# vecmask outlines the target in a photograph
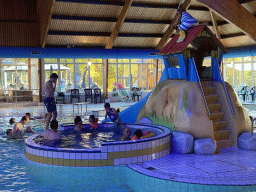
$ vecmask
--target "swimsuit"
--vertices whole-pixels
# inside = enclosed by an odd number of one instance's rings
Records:
[[[56,110],[56,106],[54,98],[50,97],[46,97],[44,100],[44,102],[46,106],[48,112],[55,112]]]
[[[190,27],[198,23],[198,21],[188,13],[186,12],[182,12],[181,20],[181,24],[178,27],[179,30],[181,31],[185,31],[189,29],[190,29]]]
[[[111,121],[115,123],[117,119],[120,120],[120,118],[118,114],[114,114],[110,113],[113,111],[113,108],[110,108],[109,111],[111,112],[107,112],[107,114],[109,117]]]

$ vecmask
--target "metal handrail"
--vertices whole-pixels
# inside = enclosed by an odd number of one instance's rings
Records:
[[[226,87],[222,73],[219,66],[220,66],[218,63],[218,69],[221,79],[222,82],[225,90],[226,95],[228,99],[229,104],[231,109],[232,114],[235,116],[236,114],[234,110],[233,103],[232,105],[231,99]]]
[[[255,139],[254,136],[254,131],[253,133],[254,129],[254,125],[253,127],[254,122],[256,119],[256,118],[255,118],[251,120],[251,134],[253,139]]]
[[[204,99],[205,103],[208,113],[209,117],[211,116],[208,105],[206,99],[203,89],[199,75],[195,64],[194,58],[192,58],[193,62],[193,64],[197,77],[197,78],[199,82],[200,86]]]

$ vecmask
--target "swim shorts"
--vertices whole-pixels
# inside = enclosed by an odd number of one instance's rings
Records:
[[[56,106],[54,98],[50,97],[48,97],[44,99],[44,103],[46,106],[48,112],[55,112],[56,110]]]

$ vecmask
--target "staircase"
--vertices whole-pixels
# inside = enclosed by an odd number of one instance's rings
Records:
[[[213,86],[208,85],[203,81],[202,80],[202,85],[203,89],[209,109],[211,116],[210,118],[213,122],[214,135],[214,139],[215,139],[217,144],[217,148],[216,153],[219,153],[219,149],[229,147],[231,147],[233,143],[233,139],[229,139],[230,131],[230,130],[225,129],[228,122],[224,120],[223,121],[224,114],[225,113],[221,111],[221,107],[222,105],[218,103],[218,100],[220,96],[215,94],[216,87],[211,87]]]

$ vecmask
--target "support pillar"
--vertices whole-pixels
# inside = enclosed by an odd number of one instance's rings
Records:
[[[155,87],[157,85],[158,81],[158,59],[153,59],[153,87]]]
[[[108,59],[103,59],[103,80],[102,78],[103,83],[102,81],[103,87],[103,92],[105,96],[106,100],[108,97]]]
[[[43,67],[44,69],[44,64],[43,59],[40,58],[38,62],[38,71],[39,83],[40,81],[39,86],[39,101],[42,102],[43,100],[43,92],[45,81],[44,75],[43,71],[44,73]]]
[[[28,88],[30,91],[31,87],[31,60],[29,57],[28,62]]]

